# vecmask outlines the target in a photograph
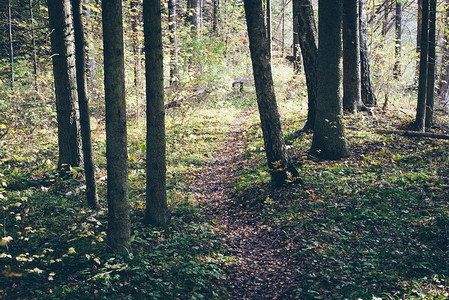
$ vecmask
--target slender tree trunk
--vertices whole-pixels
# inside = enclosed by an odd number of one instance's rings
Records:
[[[10,61],[10,68],[11,76],[10,74],[11,83],[11,87],[14,91],[15,76],[14,78],[14,49],[13,44],[12,25],[12,19],[11,4],[11,0],[8,0],[8,29],[9,33]]]
[[[169,220],[169,212],[167,204],[166,185],[166,153],[165,130],[164,94],[163,77],[163,54],[161,20],[161,4],[159,0],[144,0],[144,28],[145,50],[146,78],[147,108],[147,144],[146,148],[147,178],[145,222],[149,224],[158,225],[165,225]]]
[[[437,93],[439,102],[444,103],[449,107],[449,101],[448,103],[449,95],[449,0],[445,0],[445,10],[443,35],[442,56],[442,60],[439,79],[437,87],[438,87]]]
[[[402,34],[402,4],[401,0],[396,0],[396,5],[395,26],[395,51],[396,61],[394,67],[393,74],[394,72],[394,77],[397,78],[401,76],[401,61],[400,63],[401,58],[401,54]]]
[[[417,40],[416,47],[416,51],[418,55],[419,56],[421,52],[421,48],[422,28],[423,17],[422,13],[423,5],[423,0],[417,0],[418,11],[417,18],[417,31],[416,42]],[[417,60],[416,69],[416,75],[417,79],[419,77],[420,65],[420,60]]]
[[[83,154],[86,183],[86,195],[88,206],[94,209],[99,209],[95,171],[95,167],[92,149],[92,145],[90,121],[90,115],[87,91],[86,60],[86,53],[85,49],[86,41],[84,35],[84,28],[82,18],[82,4],[81,0],[72,0],[73,19],[74,27],[75,46],[76,68],[77,88],[80,113],[80,122]]]
[[[287,181],[289,173],[294,177],[298,176],[297,171],[291,163],[287,154],[281,127],[280,119],[274,90],[270,59],[268,49],[268,43],[265,25],[264,26],[262,4],[260,0],[244,0],[244,4],[247,22],[249,41],[257,98],[267,160],[272,182],[275,187],[283,184]]]
[[[87,59],[88,63],[87,68],[88,82],[89,86],[95,79],[96,75],[96,67],[95,60],[93,56],[93,54],[88,54],[90,53],[88,52],[93,50],[93,28],[91,16],[90,0],[84,0],[85,8],[86,6],[85,13],[86,22],[87,34],[87,47],[86,52],[88,57]]]
[[[123,32],[122,0],[109,0],[102,2],[102,15],[104,54],[104,77],[106,112],[106,147],[107,169],[108,180],[107,185],[108,209],[108,245],[113,252],[125,255],[131,253],[130,230],[130,209],[128,193],[128,162],[126,116],[125,83],[124,53]]]
[[[377,105],[377,100],[374,92],[373,87],[371,80],[370,68],[368,48],[367,37],[367,25],[366,4],[366,0],[359,0],[360,26],[360,49],[361,71],[361,93],[363,105],[364,104],[368,106],[373,106]]]
[[[311,150],[316,156],[328,159],[338,159],[348,156],[349,152],[346,143],[343,120],[342,85],[343,74],[342,57],[342,0],[319,0],[319,27],[318,31],[319,35],[318,62],[318,80],[317,111]]]
[[[429,0],[429,37],[428,46],[427,79],[427,86],[425,124],[426,129],[430,129],[433,124],[434,98],[435,76],[436,47],[436,20],[437,0]]]
[[[139,122],[140,116],[140,98],[142,86],[141,69],[142,71],[141,60],[141,49],[139,35],[140,31],[139,28],[140,23],[139,0],[131,0],[130,4],[131,8],[131,12],[132,18],[131,16],[132,39],[132,48],[134,59],[134,85],[136,96],[136,117]]]
[[[293,59],[294,57],[293,65],[293,69],[295,74],[299,74],[301,69],[301,56],[300,58],[301,52],[300,48],[299,29],[300,31],[299,24],[299,20],[300,16],[299,13],[299,8],[300,0],[293,0],[292,10],[293,18]]]
[[[218,30],[218,24],[219,16],[218,18],[219,12],[219,7],[220,3],[219,0],[213,0],[213,28],[212,30],[214,34],[218,36],[219,35]]]
[[[270,61],[271,61],[272,57],[272,34],[271,15],[271,0],[265,0],[266,2],[266,31],[268,43],[268,49]]]
[[[77,93],[75,63],[72,18],[69,0],[48,0],[48,8],[49,22],[51,34],[51,44],[56,101],[58,132],[59,155],[58,168],[62,171],[68,165],[74,167],[80,166],[82,159],[78,104],[77,101]]]
[[[201,23],[200,19],[201,15],[201,0],[191,0],[191,12],[192,14],[191,19],[192,31],[197,38],[199,33]]]
[[[428,56],[429,26],[429,0],[422,0],[422,24],[421,41],[420,62],[419,75],[418,98],[417,109],[415,123],[417,130],[424,132],[425,130],[426,109],[427,87]]]
[[[282,25],[281,30],[281,57],[284,57],[285,45],[285,7],[286,5],[285,0],[282,0],[281,6],[282,4],[281,17],[281,21]]]
[[[37,75],[37,53],[35,35],[35,21],[33,11],[33,0],[29,0],[30,19],[31,23],[31,32],[32,38],[31,43],[32,41],[33,61],[33,69],[34,83],[35,91],[38,92]]]
[[[294,26],[298,31],[298,38],[303,59],[308,95],[308,114],[307,121],[304,128],[305,129],[313,130],[315,122],[317,89],[318,87],[317,79],[318,39],[316,26],[312,4],[310,0],[293,0],[293,10],[295,11]]]
[[[358,0],[343,0],[343,62],[344,60],[343,69],[343,88],[344,92],[343,105],[344,110],[353,113],[363,106],[361,98],[361,72],[360,49],[359,11],[359,5]]]
[[[177,86],[179,82],[178,73],[178,51],[177,28],[177,21],[176,4],[176,0],[168,0],[168,9],[169,29],[170,51],[170,79],[169,81],[171,86]]]

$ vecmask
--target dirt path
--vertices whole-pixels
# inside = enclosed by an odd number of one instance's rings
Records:
[[[293,261],[289,247],[276,230],[273,230],[263,223],[257,209],[247,203],[242,199],[236,198],[232,190],[232,179],[239,168],[238,156],[244,149],[245,143],[242,139],[245,124],[251,111],[245,111],[235,119],[229,131],[228,137],[224,142],[221,148],[202,170],[197,174],[194,185],[201,193],[202,208],[209,217],[215,220],[227,237],[226,242],[232,256],[237,260],[236,264],[228,269],[229,281],[226,283],[231,294],[231,299],[268,299],[291,298],[294,293],[291,289],[297,266]]]

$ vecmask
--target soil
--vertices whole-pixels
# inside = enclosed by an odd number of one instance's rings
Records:
[[[217,224],[224,234],[229,253],[237,261],[227,268],[228,279],[224,283],[230,292],[229,299],[294,299],[294,292],[291,288],[298,276],[297,272],[299,263],[294,258],[290,244],[280,235],[279,231],[274,230],[264,223],[257,206],[247,202],[244,197],[236,195],[232,188],[235,174],[243,164],[240,155],[243,151],[245,146],[243,135],[244,128],[251,110],[247,110],[235,119],[221,148],[208,162],[206,166],[195,176],[194,187],[201,192],[200,201],[203,210],[210,219]],[[254,192],[263,194],[272,187],[262,185],[254,188]],[[244,167],[248,167],[247,162]]]

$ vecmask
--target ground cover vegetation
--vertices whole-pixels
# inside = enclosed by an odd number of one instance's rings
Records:
[[[275,189],[270,182],[270,171],[267,167],[252,75],[242,1],[229,1],[220,8],[224,10],[217,36],[204,29],[201,40],[194,40],[188,27],[178,25],[178,79],[181,86],[166,88],[167,197],[172,219],[166,227],[144,225],[146,149],[143,94],[135,80],[137,74],[131,35],[125,35],[127,87],[129,175],[128,179],[131,210],[131,235],[132,255],[120,256],[110,253],[106,241],[107,228],[105,119],[101,67],[92,68],[89,83],[93,150],[95,158],[100,210],[90,210],[85,200],[83,167],[74,167],[62,174],[57,168],[58,152],[54,95],[48,40],[39,40],[40,53],[35,84],[30,49],[20,48],[14,64],[15,80],[14,89],[10,84],[8,58],[1,61],[0,95],[0,297],[7,299],[134,299],[226,299],[230,298],[341,299],[445,299],[449,297],[449,147],[448,140],[377,133],[378,129],[408,130],[413,122],[416,108],[416,55],[412,30],[405,31],[401,59],[401,78],[391,72],[396,64],[394,33],[381,35],[383,16],[369,22],[373,82],[378,102],[372,110],[343,116],[350,157],[337,160],[321,160],[309,154],[313,132],[301,131],[307,120],[307,90],[304,72],[295,73],[291,64],[284,57],[281,43],[273,43],[272,70],[283,130],[289,156],[298,171],[300,179]],[[436,105],[432,132],[449,133],[448,109],[443,100]],[[91,30],[90,65],[102,66],[101,43],[95,43],[99,31]],[[14,22],[15,31],[27,35],[25,19]],[[92,20],[101,23],[99,5],[91,4]],[[132,14],[125,13],[125,32],[132,32]],[[384,7],[376,1],[374,9],[368,2],[368,15],[373,16]],[[271,12],[275,18],[288,11],[277,3]],[[233,78],[248,78],[242,89],[232,86]],[[35,14],[36,22],[45,22],[45,9],[44,5]],[[283,23],[274,20],[274,36],[279,36]],[[165,66],[170,65],[168,45],[164,50]],[[261,286],[251,281],[262,276]],[[414,11],[416,4],[409,4],[407,12]],[[168,22],[164,19],[164,32],[168,32]],[[164,44],[169,45],[168,35],[164,35]],[[285,13],[286,25],[292,15]],[[167,66],[164,77],[171,77]],[[246,238],[252,249],[245,249]],[[256,227],[260,235],[253,236]]]

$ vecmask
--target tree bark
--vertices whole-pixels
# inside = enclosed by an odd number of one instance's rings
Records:
[[[437,0],[429,0],[429,37],[428,46],[427,79],[426,103],[425,126],[428,131],[435,121],[433,120],[434,102],[435,73],[436,49],[436,18]]]
[[[79,122],[79,113],[77,99],[77,92],[75,66],[74,46],[72,20],[69,0],[48,0],[48,8],[49,22],[51,34],[51,44],[56,101],[59,153],[58,168],[61,169],[67,165],[74,167],[80,166],[82,160],[81,151],[81,142]]]
[[[313,130],[315,124],[317,88],[318,85],[317,80],[317,74],[318,44],[317,32],[313,9],[312,5],[310,0],[293,0],[294,20],[294,26],[298,31],[297,33],[303,59],[308,95],[308,114],[306,123],[304,129]]]
[[[428,59],[429,23],[429,0],[422,0],[422,26],[421,39],[419,73],[418,98],[416,116],[415,121],[415,125],[418,131],[425,131],[426,108],[427,88],[427,79],[428,63]]]
[[[86,53],[85,48],[86,42],[84,34],[84,28],[82,18],[82,4],[81,0],[72,0],[73,20],[75,44],[76,69],[77,89],[80,114],[80,122],[85,175],[86,185],[86,196],[88,205],[93,209],[99,209],[95,171],[95,167],[92,148],[89,103],[87,91],[86,60]]]
[[[219,12],[220,3],[219,0],[213,0],[213,26],[212,30],[215,35],[217,36],[219,35],[218,30],[218,24],[219,16],[218,18]]]
[[[144,28],[145,50],[146,78],[147,108],[147,144],[146,148],[147,178],[145,222],[154,225],[165,225],[169,220],[169,212],[167,204],[166,185],[166,153],[165,130],[164,92],[163,79],[163,56],[160,0],[144,0]]]
[[[449,107],[449,101],[448,103],[449,95],[449,0],[445,0],[445,8],[444,25],[443,34],[442,57],[442,62],[440,68],[440,74],[438,83],[437,88],[437,93],[439,101],[442,103],[446,102],[446,106]]]
[[[361,72],[360,49],[359,11],[359,5],[358,0],[343,0],[343,69],[343,109],[349,112],[353,113],[363,106],[361,95]]]
[[[87,58],[88,63],[87,67],[88,81],[89,86],[95,80],[96,74],[96,67],[95,60],[93,54],[89,54],[89,53],[93,48],[93,28],[91,16],[90,0],[83,0],[86,8],[85,10],[85,14],[87,31],[87,45],[86,52],[88,57]]]
[[[31,21],[31,39],[33,55],[33,67],[34,85],[35,91],[38,92],[37,75],[37,51],[36,47],[35,30],[35,22],[33,8],[33,0],[29,0],[30,21]]]
[[[318,80],[317,111],[311,150],[313,154],[319,157],[327,159],[339,159],[349,155],[346,143],[343,120],[342,83],[343,76],[342,55],[342,0],[319,0],[319,33],[318,42],[319,46],[318,51]]]
[[[110,0],[102,2],[102,13],[104,56],[104,77],[106,112],[106,144],[107,174],[108,178],[107,187],[108,209],[108,245],[113,252],[124,255],[131,253],[130,234],[130,218],[129,213],[130,209],[128,193],[128,164],[127,141],[126,114],[125,89],[124,51],[123,34],[122,0]]]
[[[250,49],[258,104],[264,141],[265,150],[272,183],[275,187],[286,183],[290,173],[292,177],[297,177],[298,173],[291,163],[287,154],[281,127],[280,119],[274,90],[270,59],[268,50],[269,44],[267,38],[266,30],[263,19],[263,12],[261,0],[244,0],[244,6],[246,15]]]
[[[368,106],[373,106],[377,105],[377,100],[374,92],[373,87],[371,80],[370,68],[368,48],[367,37],[367,25],[366,4],[366,0],[359,0],[360,26],[360,49],[361,71],[361,93],[363,105],[364,104]]]
[[[300,67],[301,65],[301,56],[299,34],[299,29],[300,31],[299,24],[299,11],[298,7],[299,7],[300,0],[293,0],[292,10],[293,18],[293,69],[295,74],[299,74],[301,69]]]

